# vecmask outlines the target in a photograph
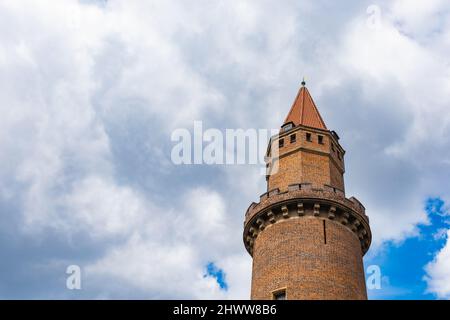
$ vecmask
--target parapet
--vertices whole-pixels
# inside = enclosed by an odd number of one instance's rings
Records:
[[[254,240],[255,240],[259,233],[272,224],[291,218],[297,218],[303,216],[312,216],[332,220],[344,225],[358,237],[360,241],[363,254],[368,250],[371,240],[371,233],[369,225],[369,219],[365,213],[365,209],[361,202],[354,197],[346,198],[343,190],[326,185],[321,188],[316,188],[310,183],[289,184],[287,191],[281,192],[278,188],[269,191],[261,195],[258,203],[253,202],[249,207],[245,215],[244,228],[244,242],[249,253],[252,254]]]
[[[251,218],[253,212],[257,211],[268,203],[298,197],[302,198],[304,197],[319,198],[317,199],[325,198],[334,200],[343,204],[351,208],[360,214],[369,223],[369,219],[365,212],[365,208],[358,199],[354,197],[346,198],[344,191],[328,185],[324,185],[323,188],[313,188],[312,183],[300,183],[298,184],[292,184],[288,186],[288,191],[281,192],[278,188],[269,191],[262,194],[258,203],[252,202],[245,214],[245,221]]]

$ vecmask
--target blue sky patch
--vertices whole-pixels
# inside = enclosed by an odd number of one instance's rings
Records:
[[[393,243],[387,243],[384,249],[376,256],[365,262],[366,266],[375,264],[380,266],[382,275],[382,288],[379,290],[368,290],[369,299],[435,299],[434,295],[427,292],[427,285],[424,279],[426,274],[424,268],[433,259],[436,254],[446,243],[446,237],[443,231],[449,229],[449,213],[446,209],[445,203],[440,197],[426,199],[424,208],[428,215],[429,223],[418,226],[419,232],[417,236],[409,238],[399,244]]]
[[[218,284],[222,290],[226,290],[228,289],[228,285],[226,282],[226,278],[225,280],[226,275],[224,271],[216,266],[213,262],[209,262],[206,266],[206,272],[204,276],[205,277],[211,277],[215,278]]]

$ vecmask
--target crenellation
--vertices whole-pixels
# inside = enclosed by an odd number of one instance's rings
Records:
[[[255,239],[260,232],[264,230],[266,224],[272,225],[281,221],[296,217],[289,214],[289,207],[293,208],[297,208],[298,217],[308,216],[319,219],[325,218],[331,221],[337,221],[344,226],[348,227],[361,241],[361,248],[364,253],[368,247],[366,243],[370,243],[371,237],[369,225],[366,223],[361,215],[354,211],[350,211],[346,208],[322,199],[321,203],[318,203],[313,200],[303,200],[303,202],[298,202],[294,199],[290,202],[276,203],[270,205],[268,209],[263,209],[255,215],[252,221],[247,221],[246,225],[250,227],[248,233]],[[251,248],[247,248],[250,253]],[[258,233],[256,229],[260,230]]]
[[[276,195],[280,193],[280,189],[278,188],[274,188],[276,189],[273,189],[268,192],[268,196],[270,197]]]
[[[356,198],[353,197],[349,199],[344,197],[342,193],[336,190],[336,192],[325,188],[313,188],[310,183],[303,183],[301,184],[296,184],[300,187],[296,190],[281,192],[277,189],[272,190],[261,195],[259,203],[252,204],[248,209],[245,216],[247,221],[251,217],[253,212],[259,211],[261,207],[263,207],[270,203],[286,200],[296,197],[301,198],[305,197],[316,198],[323,198],[332,199],[358,212],[368,223],[368,218],[365,214],[365,209]]]
[[[260,202],[261,202],[268,198],[269,197],[269,193],[267,192],[263,193],[260,197]]]

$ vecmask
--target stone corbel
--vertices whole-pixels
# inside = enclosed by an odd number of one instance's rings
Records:
[[[359,237],[362,241],[367,234],[367,231],[364,229],[359,233]]]
[[[334,220],[336,212],[336,208],[335,206],[331,206],[328,213],[328,217],[330,220]]]
[[[270,211],[272,210],[268,211],[267,216],[270,222],[270,223],[274,224],[276,222],[275,217],[272,211]]]
[[[261,231],[265,229],[264,221],[260,218],[259,217],[256,221],[256,223],[258,226],[259,230],[261,230]]]
[[[304,210],[303,202],[298,202],[297,205],[297,214],[300,216],[304,216],[305,213]]]
[[[313,212],[314,216],[319,216],[320,214],[320,204],[316,203],[317,204],[314,204]]]
[[[283,218],[287,219],[288,217],[289,219],[289,214],[288,209],[286,205],[282,206],[281,209]]]
[[[347,225],[348,224],[349,214],[348,212],[344,212],[342,216],[341,222],[343,225]]]
[[[352,231],[355,232],[356,232],[359,226],[360,226],[360,222],[359,220],[355,220],[352,225],[351,228]]]

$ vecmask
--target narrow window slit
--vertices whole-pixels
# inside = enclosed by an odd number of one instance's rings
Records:
[[[323,220],[323,226],[324,240],[324,244],[327,244],[326,229],[326,222],[327,221]]]
[[[273,295],[272,298],[274,300],[286,300],[286,289],[283,289],[276,291],[271,294]]]

